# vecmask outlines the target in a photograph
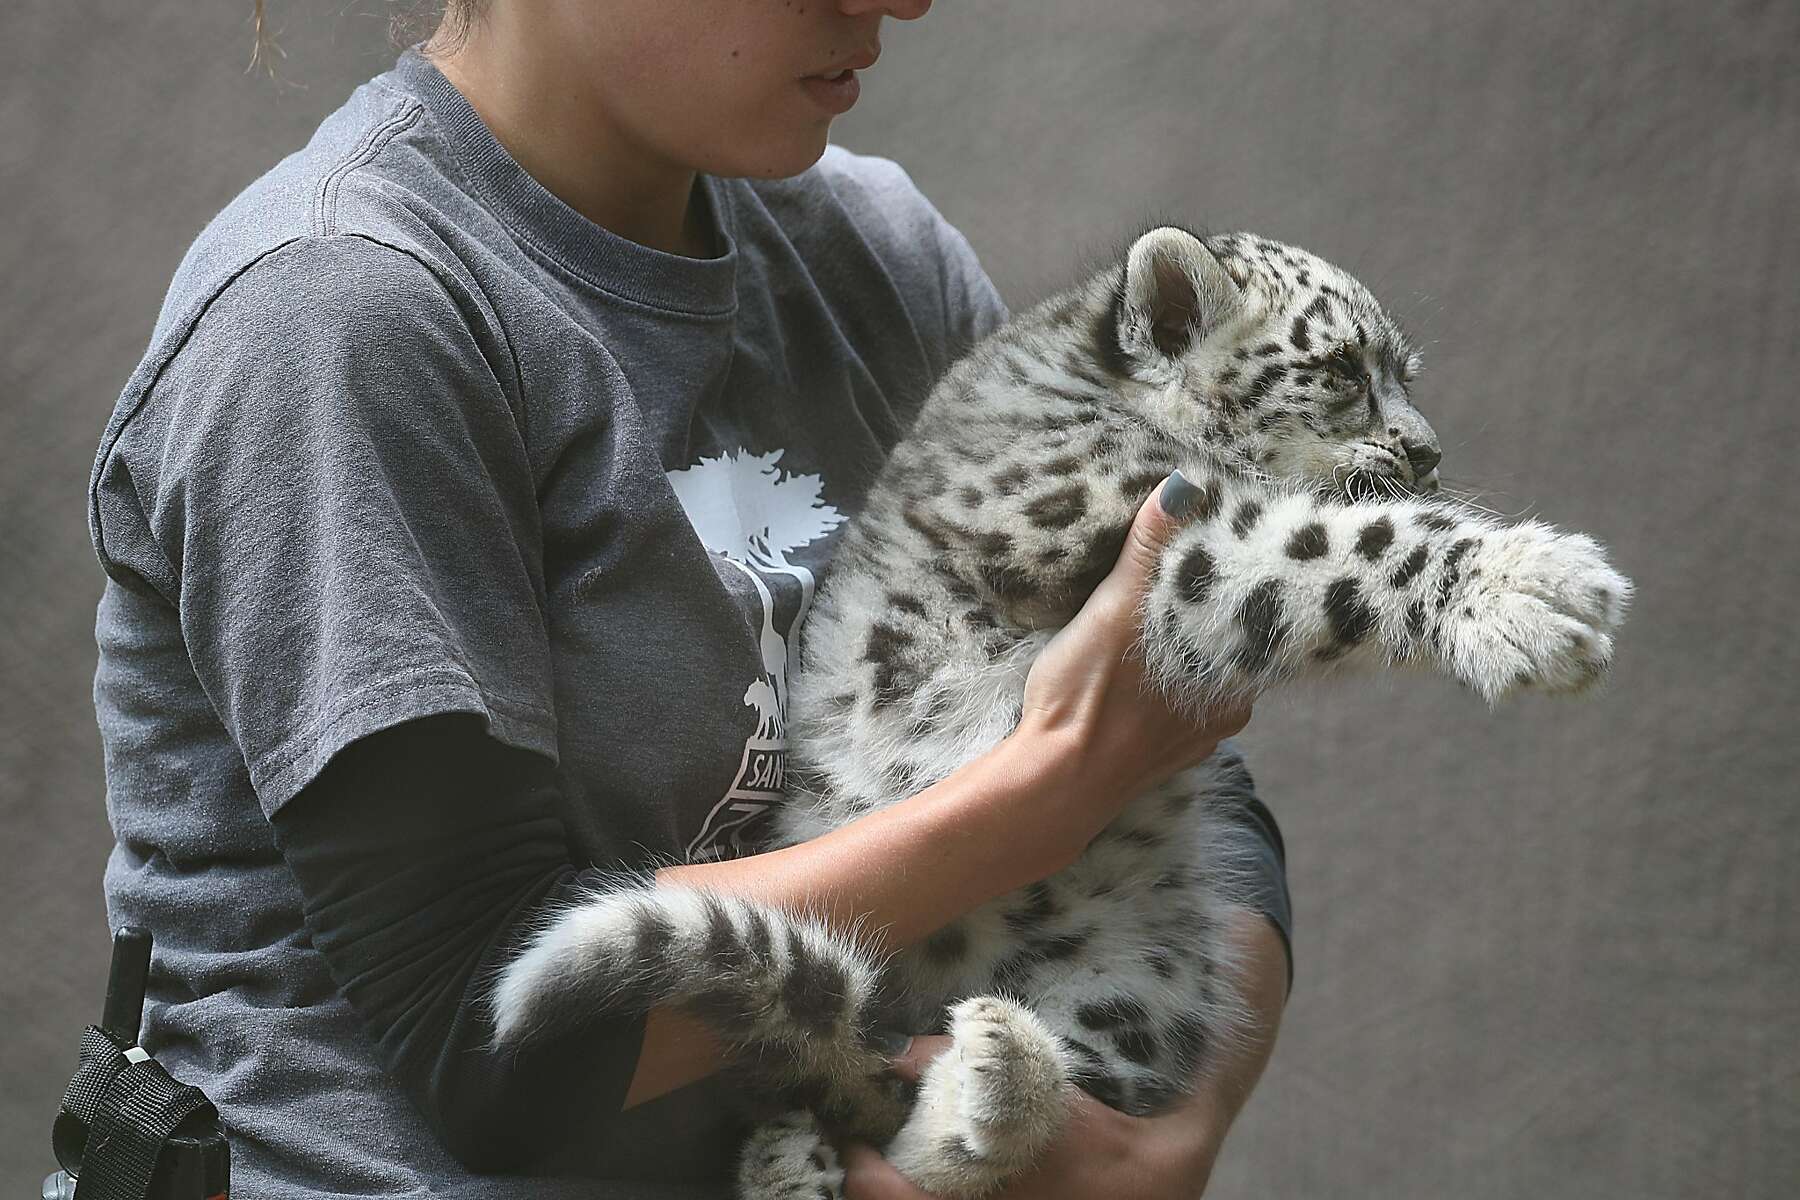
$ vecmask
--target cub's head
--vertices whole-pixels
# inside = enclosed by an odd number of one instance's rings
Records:
[[[1306,251],[1243,233],[1200,238],[1179,228],[1159,228],[1138,238],[1112,279],[1111,309],[1099,325],[1099,353],[1111,370],[1137,381],[1145,418],[1186,439],[1203,441],[1252,469],[1360,498],[1436,489],[1440,442],[1408,394],[1420,360],[1397,325],[1356,279]]]

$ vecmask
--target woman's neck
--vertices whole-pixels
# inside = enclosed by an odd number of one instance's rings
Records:
[[[445,53],[425,46],[427,56],[467,100],[508,153],[546,189],[597,225],[639,244],[692,258],[716,254],[695,185],[696,171],[651,153],[615,125],[583,82],[579,61],[563,54],[544,36],[503,18],[483,21],[461,45]],[[512,6],[495,6],[489,18],[512,12]]]

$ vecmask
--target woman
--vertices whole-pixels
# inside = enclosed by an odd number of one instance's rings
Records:
[[[786,652],[832,543],[936,374],[1005,312],[969,248],[892,164],[825,149],[830,119],[856,102],[856,71],[874,64],[882,18],[919,18],[929,1],[459,0],[434,38],[368,84],[206,228],[179,268],[147,352],[103,437],[92,484],[92,533],[106,572],[96,690],[117,846],[106,875],[111,916],[154,929],[160,950],[145,1041],[177,1075],[205,1087],[232,1127],[238,1192],[264,1198],[348,1194],[717,1195],[731,1142],[707,1033],[671,1012],[604,1022],[515,1056],[494,1053],[483,989],[536,917],[607,869],[637,870],[825,911],[901,945],[1070,859],[1135,791],[1206,755],[1247,713],[1193,726],[1142,693],[1131,657],[1132,609],[1181,488],[1145,505],[1121,564],[1034,671],[1020,729],[998,748],[919,796],[800,848],[734,858],[779,792]],[[1243,926],[1263,1035],[1180,1112],[1138,1121],[1086,1101],[1051,1160],[1009,1196],[1193,1195],[1265,1056],[1287,980],[1282,934],[1258,917]],[[859,1200],[919,1195],[869,1148],[851,1148],[849,1194]],[[922,1037],[895,1052],[905,1072],[942,1047]],[[1271,825],[1271,916],[1284,915]]]

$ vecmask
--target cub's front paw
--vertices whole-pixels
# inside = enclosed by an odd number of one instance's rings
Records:
[[[1612,662],[1612,635],[1622,622],[1633,584],[1609,565],[1600,546],[1585,535],[1560,532],[1533,522],[1495,532],[1462,545],[1438,582],[1443,650],[1452,671],[1491,702],[1518,688],[1534,687],[1553,692],[1576,692],[1602,679]]]

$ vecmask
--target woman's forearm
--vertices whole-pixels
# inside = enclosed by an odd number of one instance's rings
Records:
[[[855,925],[878,949],[893,949],[909,945],[981,904],[1052,873],[1080,851],[1064,820],[1050,814],[1063,809],[1056,750],[1039,739],[1014,737],[925,790],[798,845],[734,860],[667,867],[656,874],[660,883],[705,888],[751,898],[778,907],[812,912],[843,928]],[[1027,818],[1037,808],[1046,819],[1034,822]]]
[[[1033,807],[1059,811],[1066,802],[1058,776],[1061,750],[1053,738],[1014,737],[924,791],[798,845],[737,859],[669,867],[656,873],[660,883],[702,888],[753,898],[773,906],[815,912],[842,928],[856,927],[878,945],[889,950],[911,944],[981,904],[1054,872],[1076,851],[1061,819],[1030,820]],[[711,1074],[722,1064],[718,1043],[704,1023],[667,1008],[657,1008],[647,1019],[642,1051],[624,1104],[630,1108]]]

